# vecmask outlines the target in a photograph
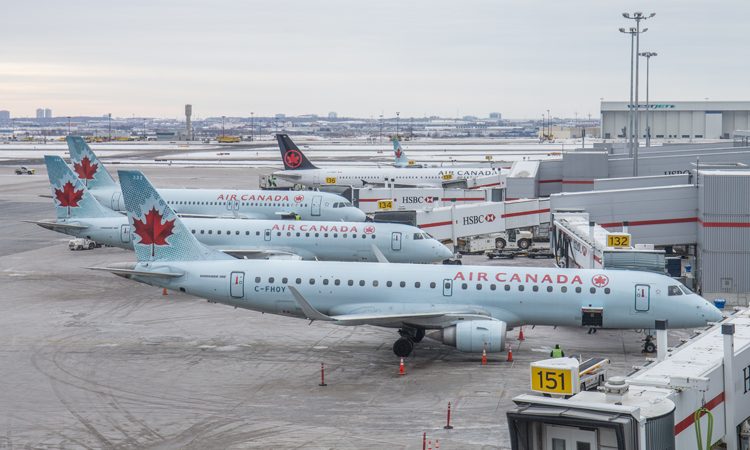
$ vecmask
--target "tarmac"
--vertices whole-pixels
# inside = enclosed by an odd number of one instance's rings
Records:
[[[399,361],[390,348],[397,337],[395,331],[368,326],[344,327],[236,309],[178,293],[162,296],[162,290],[85,268],[135,259],[128,251],[112,248],[73,252],[67,249],[68,237],[21,221],[54,217],[52,199],[38,196],[50,194],[43,167],[34,176],[15,176],[11,166],[0,166],[0,309],[0,380],[0,448],[390,448],[417,449],[422,447],[422,434],[442,449],[511,448],[505,415],[515,395],[529,392],[529,363],[548,357],[551,347],[559,343],[568,355],[611,358],[610,375],[623,375],[647,360],[641,352],[642,332],[601,330],[591,336],[582,328],[524,327],[525,341],[518,341],[518,328],[507,333],[515,360],[507,363],[505,354],[490,354],[487,366],[481,366],[481,354],[465,354],[426,338],[406,361],[406,375],[399,376]],[[157,187],[257,187],[258,169],[139,166]],[[463,264],[552,266],[552,260],[489,260],[482,256],[467,256]],[[671,346],[690,335],[690,330],[669,332]],[[447,402],[452,402],[452,430],[445,430]],[[321,362],[325,364],[326,387],[319,386]]]

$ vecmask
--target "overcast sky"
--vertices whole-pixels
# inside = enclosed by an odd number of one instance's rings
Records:
[[[0,109],[9,109],[13,116],[32,116],[37,107],[51,107],[55,116],[87,114],[93,115],[179,117],[185,103],[192,103],[196,117],[224,115],[325,114],[334,110],[341,116],[409,116],[438,115],[449,117],[500,112],[507,118],[537,118],[548,108],[555,117],[598,115],[599,100],[627,100],[629,76],[629,37],[618,32],[619,27],[632,25],[620,13],[639,9],[658,14],[648,22],[640,47],[660,54],[652,60],[652,98],[671,100],[749,100],[750,3],[746,0],[714,1],[681,0],[650,2],[585,0],[563,2],[523,0],[450,1],[438,0],[410,1],[303,0],[247,1],[150,0],[106,1],[5,1],[0,46]]]

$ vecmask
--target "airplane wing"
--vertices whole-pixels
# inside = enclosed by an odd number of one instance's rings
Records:
[[[67,223],[61,223],[46,221],[34,221],[24,220],[21,222],[35,224],[43,228],[55,231],[56,230],[83,230],[89,227],[84,225],[79,224]]]
[[[114,267],[88,267],[89,270],[105,271],[127,278],[133,276],[154,277],[175,278],[183,276],[183,273],[171,272],[149,271],[142,271],[138,270]]]
[[[322,313],[313,307],[294,286],[288,286],[300,308],[308,320],[315,321],[315,320],[332,322],[341,325],[358,325],[399,326],[406,324],[421,326],[427,328],[440,328],[448,326],[462,320],[496,320],[485,311],[468,309],[464,311],[447,309],[443,311],[439,310],[432,312],[420,312],[396,314],[348,314],[329,316]]]
[[[241,249],[233,249],[217,249],[225,253],[239,259],[302,259],[302,257],[295,253],[281,250],[261,249],[249,249],[245,248]]]

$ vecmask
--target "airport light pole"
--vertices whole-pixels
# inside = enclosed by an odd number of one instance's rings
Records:
[[[222,119],[222,138],[225,134],[225,117],[223,114]]]
[[[650,147],[651,134],[650,123],[650,113],[649,92],[649,88],[650,58],[657,56],[657,52],[643,52],[638,55],[646,58],[646,147]]]
[[[397,118],[397,131],[396,133],[397,139],[399,134],[400,129],[399,124],[400,126],[400,112],[396,112]]]
[[[547,135],[550,136],[551,136],[551,120],[550,111],[551,110],[547,109]]]
[[[631,59],[630,68],[629,100],[628,109],[627,142],[629,152],[629,156],[633,156],[632,136],[633,120],[633,52],[635,39],[634,38],[636,32],[636,28],[632,27],[628,29],[622,28],[618,29],[621,33],[630,34],[631,38],[630,59]]]
[[[111,141],[111,113],[108,113],[108,141]]]
[[[641,12],[636,12],[632,13],[622,13],[623,17],[636,21],[635,33],[631,27],[630,35],[635,37],[635,53],[633,53],[631,44],[631,62],[635,54],[635,73],[634,94],[635,100],[633,126],[634,137],[633,142],[634,176],[638,175],[637,159],[638,161],[639,115],[638,95],[639,87],[639,59],[637,56],[639,53],[639,39],[641,34],[646,32],[649,28],[640,29],[640,22],[654,17],[656,13],[651,13],[647,15]],[[632,61],[631,63],[631,72],[632,70]]]
[[[71,116],[67,116],[68,122],[68,135],[72,134],[71,133]]]
[[[254,141],[254,112],[251,112],[251,141]]]
[[[382,143],[382,137],[383,119],[383,114],[380,114],[379,117],[379,143],[383,144]]]

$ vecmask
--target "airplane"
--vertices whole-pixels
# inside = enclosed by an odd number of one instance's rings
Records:
[[[394,136],[392,139],[394,154],[394,167],[422,167],[420,166],[416,166],[413,161],[410,162],[403,149],[399,140],[397,136]]]
[[[323,262],[238,260],[201,244],[140,172],[120,171],[120,178],[127,194],[125,201],[130,222],[135,232],[134,240],[137,262],[90,268],[106,271],[128,279],[185,293],[235,307],[346,326],[371,325],[398,329],[401,336],[392,346],[396,356],[407,357],[426,335],[463,352],[500,352],[505,350],[505,335],[508,328],[523,325],[547,325],[591,328],[591,312],[595,310],[599,329],[651,329],[656,319],[668,319],[670,328],[700,327],[723,319],[718,309],[674,279],[661,274],[634,271],[486,266],[464,266]]]
[[[403,167],[335,167],[319,168],[310,162],[302,152],[286,134],[276,134],[285,170],[276,171],[273,175],[290,182],[307,186],[338,185],[360,187],[371,185],[383,185],[387,182],[396,186],[411,187],[430,187],[441,186],[445,182],[497,175],[507,173],[507,169],[492,167],[411,167],[407,170]]]
[[[420,229],[409,225],[382,223],[271,220],[253,220],[185,218],[184,223],[202,243],[238,258],[265,259],[294,259],[336,261],[382,261],[412,263],[433,263],[454,257],[449,249]],[[133,250],[132,233],[127,217],[101,205],[59,156],[44,156],[56,211],[56,219],[52,221],[32,221],[41,227],[76,237],[83,237],[101,244]]]
[[[360,222],[365,221],[366,215],[343,197],[332,193],[307,191],[246,190],[223,189],[160,189],[161,194],[177,213],[184,216],[203,217],[218,217],[252,219],[273,219],[285,216],[294,217],[298,216],[305,220],[319,220]],[[100,203],[116,211],[124,211],[120,186],[115,181],[85,141],[80,136],[68,136],[66,139],[74,171]]]

